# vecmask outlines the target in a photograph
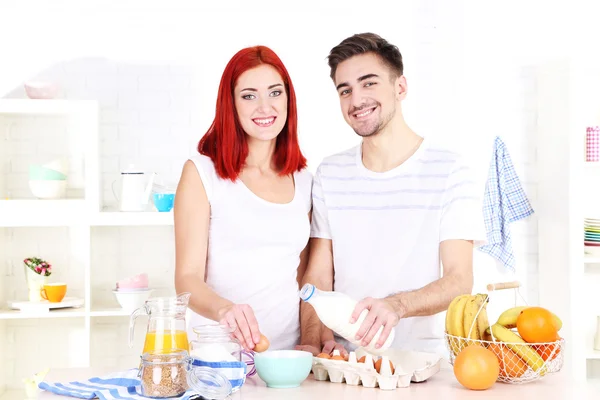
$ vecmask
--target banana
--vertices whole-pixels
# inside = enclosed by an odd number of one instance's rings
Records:
[[[486,337],[485,332],[490,326],[487,311],[487,306],[489,302],[489,296],[486,294],[478,294],[478,296],[482,297],[483,304],[483,308],[481,310],[477,319],[477,325],[479,333],[479,338],[484,341]]]
[[[518,307],[514,307],[504,311],[498,318],[497,323],[498,324],[508,329],[512,329],[516,327],[516,323],[517,319],[520,314],[524,309],[528,308],[528,306],[520,306]]]
[[[488,331],[490,330],[493,335],[497,340],[502,342],[525,361],[534,371],[540,373],[542,376],[546,374],[547,370],[545,362],[541,356],[517,334],[497,323],[489,327]]]
[[[465,308],[463,321],[464,337],[468,339],[479,340],[480,338],[479,331],[477,323],[477,315],[479,310],[483,303],[483,299],[480,295],[471,296]]]
[[[460,337],[464,337],[463,318],[465,308],[467,301],[472,296],[468,295],[459,295],[453,299],[449,306],[446,317],[446,327],[447,333],[451,335]]]
[[[464,333],[463,318],[465,307],[471,295],[459,295],[453,299],[449,306],[446,317],[446,330],[448,334],[460,338],[464,337]],[[455,356],[459,354],[462,349],[466,346],[466,343],[460,339],[453,337],[448,337],[448,343],[452,352]]]
[[[503,326],[508,329],[512,329],[516,327],[517,320],[521,312],[525,309],[531,306],[517,306],[509,309],[503,312],[499,317],[497,321],[498,324]],[[562,327],[563,323],[559,317],[553,313],[552,314],[554,322],[558,332]]]

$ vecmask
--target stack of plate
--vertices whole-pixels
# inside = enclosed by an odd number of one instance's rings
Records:
[[[584,218],[584,242],[585,246],[600,246],[600,219],[594,218]]]

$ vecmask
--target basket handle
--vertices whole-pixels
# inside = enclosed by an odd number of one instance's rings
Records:
[[[514,281],[512,282],[508,282],[492,283],[487,285],[487,290],[490,291],[498,290],[511,289],[519,288],[521,286],[519,281]]]

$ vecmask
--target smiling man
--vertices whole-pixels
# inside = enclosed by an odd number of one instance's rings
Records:
[[[368,313],[357,334],[363,345],[370,343],[377,331],[383,329],[376,346],[381,346],[395,327],[394,348],[445,353],[443,341],[443,313],[455,296],[471,292],[473,283],[472,258],[474,244],[485,240],[480,191],[473,180],[470,170],[460,157],[416,133],[405,123],[401,105],[407,94],[407,82],[403,72],[403,60],[398,48],[377,35],[365,32],[348,38],[332,49],[328,57],[332,80],[338,93],[342,114],[347,123],[362,140],[358,146],[325,158],[314,176],[311,255],[303,283],[311,283],[323,290],[333,290],[345,293],[360,301],[350,319],[354,322],[365,309]],[[336,347],[344,353],[356,347],[339,337],[322,325],[310,304],[301,303],[301,349],[329,353]]]

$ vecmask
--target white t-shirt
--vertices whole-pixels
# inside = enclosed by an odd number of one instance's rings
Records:
[[[395,169],[381,173],[370,171],[363,165],[361,145],[324,159],[316,172],[313,183],[313,208],[311,237],[332,239],[335,278],[334,289],[358,300],[368,297],[382,298],[399,292],[419,289],[441,277],[440,242],[449,239],[475,240],[477,246],[486,238],[481,205],[482,194],[470,171],[457,154],[434,145],[426,138],[414,155]],[[404,318],[397,325],[393,347],[412,350],[445,353],[443,338],[445,312],[433,316]],[[350,349],[356,347],[339,337],[335,338]]]
[[[219,295],[235,303],[249,304],[253,309],[261,331],[270,340],[270,349],[292,349],[298,342],[300,334],[299,325],[299,302],[297,276],[300,254],[308,243],[310,232],[309,212],[311,207],[311,195],[312,175],[307,169],[294,174],[295,192],[293,200],[285,205],[269,202],[257,196],[240,180],[233,182],[220,178],[216,173],[212,159],[203,155],[196,155],[191,158],[197,168],[205,188],[210,205],[210,219],[208,249],[206,268],[206,283]],[[215,323],[189,310],[188,317],[188,336],[191,341],[197,337],[192,328],[198,324]]]

